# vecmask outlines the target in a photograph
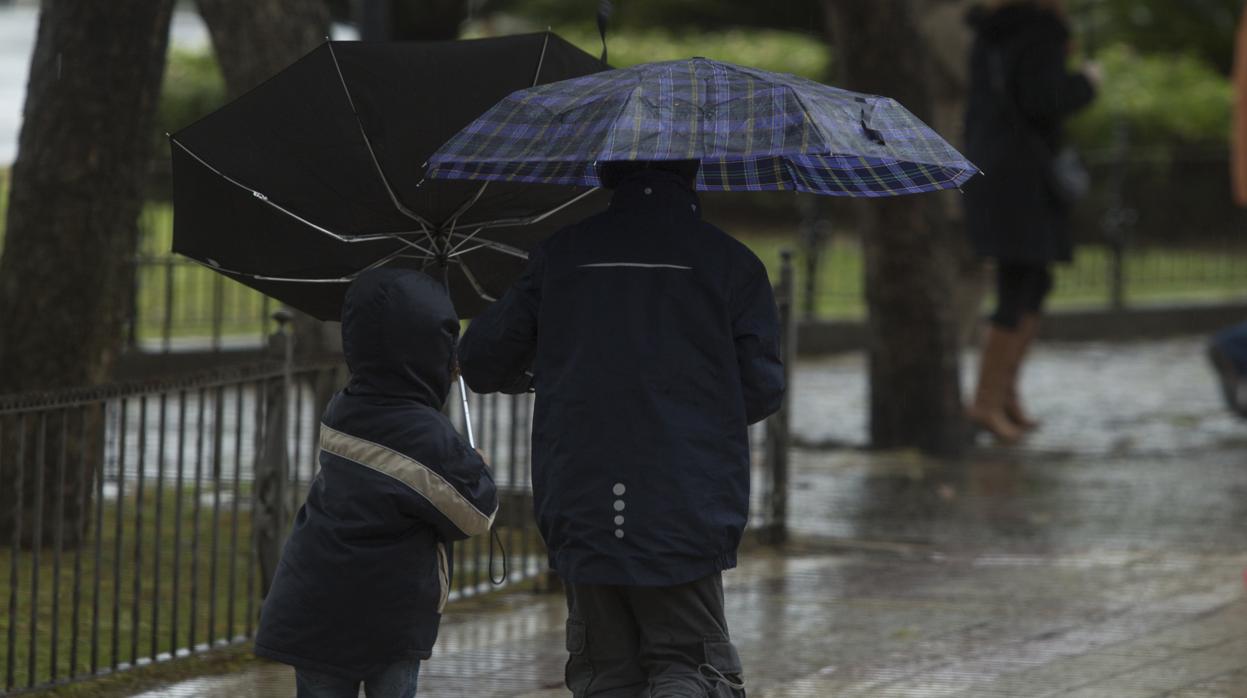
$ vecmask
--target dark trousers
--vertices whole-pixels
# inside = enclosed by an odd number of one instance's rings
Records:
[[[394,663],[376,674],[362,679],[344,679],[335,675],[304,669],[296,668],[297,698],[357,698],[362,682],[367,698],[413,698],[416,694],[420,659],[411,659]]]
[[[999,261],[996,266],[997,284],[996,282],[997,308],[990,321],[998,327],[1010,330],[1017,328],[1023,315],[1040,313],[1053,285],[1052,273],[1046,265]]]
[[[576,698],[689,698],[693,697],[744,698],[741,661],[730,640],[725,618],[721,574],[717,573],[696,581],[671,587],[641,587],[586,585],[568,585],[566,590],[568,603],[566,684]]]

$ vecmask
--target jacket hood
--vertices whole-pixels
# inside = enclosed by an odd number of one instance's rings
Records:
[[[440,410],[449,393],[456,346],[460,330],[459,319],[444,287],[430,276],[417,271],[401,269],[377,269],[363,272],[348,288],[343,307],[342,324],[343,352],[352,377],[346,390],[351,394],[409,398]]]
[[[992,9],[979,5],[972,7],[966,15],[966,21],[972,27],[985,39],[995,42],[1004,41],[1023,34],[1033,32],[1050,33],[1062,40],[1068,37],[1068,30],[1063,19],[1052,11],[1031,2],[1014,2]]]

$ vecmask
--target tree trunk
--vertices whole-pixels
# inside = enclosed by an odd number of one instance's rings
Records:
[[[460,26],[468,17],[468,0],[362,0],[358,6],[358,21],[361,39],[368,41],[415,41],[452,40],[458,37]]]
[[[863,204],[862,229],[866,260],[866,296],[869,312],[870,433],[872,445],[879,448],[915,447],[939,455],[959,452],[967,442],[959,389],[959,338],[954,298],[962,231],[951,224],[938,196],[918,195],[877,200]],[[843,85],[849,89],[893,97],[929,123],[934,112],[932,52],[917,22],[930,0],[823,0]]]
[[[127,3],[80,2],[44,0],[32,59],[17,159],[13,167],[4,251],[0,259],[0,395],[106,383],[125,340],[125,326],[133,290],[133,260],[138,240],[138,222],[151,155],[151,134],[164,66],[173,0]],[[38,522],[44,543],[50,541],[59,515],[66,526],[65,543],[72,546],[80,539],[90,504],[89,492],[99,459],[99,420],[89,419],[82,435],[61,440],[55,425],[41,438],[33,423],[12,428],[26,433],[25,459],[19,464],[11,450],[0,479],[0,540],[7,540],[14,528],[19,496],[22,500],[22,539],[28,545]],[[49,498],[64,491],[67,508],[34,506],[41,492]],[[88,465],[60,471],[49,459],[65,445],[67,463]]]
[[[222,71],[229,97],[234,98],[261,83],[325,41],[330,31],[329,3],[324,0],[250,0],[244,3],[233,0],[197,0],[197,7],[208,28],[215,54]]]

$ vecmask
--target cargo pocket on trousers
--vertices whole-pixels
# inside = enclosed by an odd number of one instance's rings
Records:
[[[567,687],[576,698],[586,695],[587,690],[593,679],[593,668],[586,651],[587,641],[587,631],[583,622],[569,619],[566,624],[566,649],[569,655],[565,668],[565,682]]]
[[[745,684],[743,678],[743,668],[737,651],[730,641],[719,638],[706,638],[703,644],[705,662],[699,668],[701,675],[715,686],[715,690],[710,693],[713,696],[734,694],[720,690],[726,688],[735,691],[743,691]]]

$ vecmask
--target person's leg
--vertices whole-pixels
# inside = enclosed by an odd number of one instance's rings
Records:
[[[1227,407],[1240,416],[1247,417],[1247,322],[1221,331],[1214,335],[1208,346],[1208,354],[1219,381],[1223,398]]]
[[[566,647],[569,655],[565,671],[565,683],[575,698],[635,698],[645,689],[647,678],[638,661],[637,623],[628,607],[622,587],[591,585],[570,585],[566,586],[568,612]]]
[[[296,682],[297,698],[357,698],[361,680],[344,679],[335,675],[300,668],[296,668]]]
[[[640,628],[640,661],[648,676],[650,698],[686,698],[690,697],[741,698],[745,696],[740,658],[731,642],[725,617],[721,573],[716,573],[696,581],[678,586],[657,588],[629,587],[627,596]]]
[[[420,659],[411,659],[396,662],[365,680],[365,694],[367,698],[414,698],[416,694],[418,674],[420,666]]]
[[[1024,434],[1009,418],[1005,410],[1011,366],[1020,338],[1019,325],[1021,321],[1025,279],[1020,267],[1004,262],[997,262],[997,310],[991,317],[981,347],[978,382],[972,403],[965,412],[971,422],[987,430],[1003,443],[1015,443]]]
[[[1022,284],[1021,314],[1018,326],[1018,343],[1011,361],[1006,394],[1005,411],[1010,420],[1026,431],[1039,428],[1039,422],[1030,417],[1021,400],[1018,386],[1026,354],[1037,335],[1045,302],[1052,289],[1053,277],[1049,268],[1045,266],[1036,266],[1024,272],[1024,280]]]

